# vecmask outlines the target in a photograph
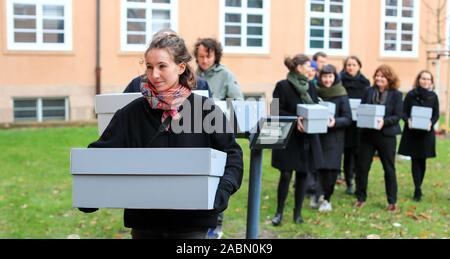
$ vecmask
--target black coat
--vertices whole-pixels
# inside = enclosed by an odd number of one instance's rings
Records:
[[[140,85],[141,87],[141,84],[142,76],[138,76],[131,81],[126,88],[125,87],[124,93],[137,93],[141,92]],[[207,82],[207,81],[201,78],[197,77],[197,85],[195,90],[207,90],[209,93],[210,98],[212,96],[211,91]]]
[[[349,99],[362,99],[365,93],[370,86],[370,82],[363,74],[359,74],[355,77],[353,77],[343,71],[340,74],[341,82],[347,91]],[[346,128],[345,139],[345,147],[348,148],[359,147],[359,131],[357,127],[357,122],[352,122],[352,125]]]
[[[320,169],[340,170],[342,162],[342,155],[344,151],[345,143],[345,131],[347,127],[351,125],[352,121],[352,115],[348,96],[342,96],[340,97],[336,97],[325,101],[327,101],[336,104],[336,115],[335,113],[336,124],[334,128],[329,128],[328,133],[320,135],[320,140],[323,153],[325,163]]]
[[[409,92],[405,98],[404,105],[404,114],[403,118],[405,122],[405,125],[400,144],[399,150],[399,154],[416,158],[429,158],[436,157],[436,140],[434,128],[433,126],[430,131],[410,129],[408,126],[408,120],[410,119],[411,111],[413,106],[418,106],[432,108],[433,112],[431,120],[433,125],[435,125],[439,119],[439,102],[438,97],[434,92],[424,95],[420,94],[416,89]]]
[[[386,109],[384,119],[384,125],[381,131],[384,136],[392,137],[401,134],[401,129],[399,123],[403,115],[403,102],[402,93],[397,90],[388,90],[388,94],[385,105]],[[377,90],[375,86],[367,89],[362,99],[362,104],[374,104],[373,100]],[[375,130],[369,129],[362,129],[361,132],[366,133],[372,132]]]
[[[227,153],[227,160],[224,175],[219,182],[219,190],[225,190],[229,196],[238,190],[241,184],[243,173],[243,161],[241,148],[235,141],[234,134],[220,133],[206,134],[203,128],[203,133],[184,133],[176,134],[170,131],[162,133],[152,143],[148,142],[157,132],[161,124],[162,111],[151,109],[147,100],[143,97],[134,101],[122,109],[117,111],[112,120],[99,140],[89,145],[90,148],[196,148],[212,148]],[[192,211],[170,210],[136,210],[126,209],[124,213],[125,227],[140,229],[147,229],[157,227],[183,227],[187,228],[194,227],[213,227],[217,225],[217,211]],[[194,103],[201,104],[205,107],[204,103],[212,101],[193,94],[186,100],[185,104],[191,105],[191,132],[194,132],[194,117],[202,116],[202,120],[214,111],[214,118],[222,118],[225,124],[227,120],[219,108],[212,111],[205,111],[194,114]],[[176,164],[177,157],[169,158]],[[183,118],[179,124],[183,125]]]
[[[323,163],[323,157],[320,145],[320,140],[317,134],[309,135],[301,133],[295,128],[288,142],[286,150],[272,150],[272,166],[282,171],[296,171],[305,173],[308,172],[315,172]],[[281,116],[297,116],[297,105],[303,103],[299,95],[292,84],[286,80],[278,82],[273,93],[273,98],[278,98],[280,107],[279,114]],[[316,89],[314,85],[310,84],[308,92],[313,100],[318,103],[319,102]]]

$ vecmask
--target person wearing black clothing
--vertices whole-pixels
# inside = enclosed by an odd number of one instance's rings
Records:
[[[128,84],[123,93],[137,93],[141,92],[141,83],[143,78],[145,78],[145,75],[142,75],[135,78]],[[197,77],[197,83],[196,87],[192,90],[204,90],[208,91],[210,97],[212,96],[211,91],[207,82],[207,81],[199,77]]]
[[[303,223],[301,212],[303,202],[306,192],[307,176],[307,172],[314,171],[316,167],[322,163],[321,159],[320,141],[317,135],[310,135],[304,134],[301,118],[299,118],[297,130],[295,130],[289,140],[285,150],[272,150],[272,166],[280,171],[280,178],[277,193],[277,207],[276,214],[272,221],[273,226],[279,226],[282,221],[285,204],[293,171],[296,171],[295,188],[295,206],[293,216],[294,221],[297,225]],[[297,116],[297,104],[311,104],[318,103],[317,93],[315,87],[309,84],[307,76],[311,68],[310,61],[307,56],[299,54],[292,58],[286,58],[285,64],[290,71],[286,79],[278,82],[273,93],[273,99],[279,101],[279,108],[272,104],[271,111],[271,115],[290,116]]]
[[[319,182],[324,193],[324,199],[319,208],[319,212],[329,212],[332,210],[331,197],[333,195],[337,177],[340,171],[342,162],[342,155],[344,151],[345,141],[345,128],[351,125],[352,121],[352,115],[348,96],[346,91],[339,80],[336,68],[332,65],[326,65],[319,73],[317,88],[318,95],[322,100],[336,104],[335,116],[329,120],[328,129],[328,133],[319,135],[324,158],[326,162],[318,171],[318,176]]]
[[[396,135],[401,133],[399,122],[402,116],[403,104],[401,92],[397,90],[399,87],[399,81],[398,77],[390,66],[382,65],[376,69],[374,76],[374,86],[368,89],[364,95],[361,104],[385,105],[385,114],[384,118],[378,121],[378,129],[362,129],[360,139],[360,155],[357,164],[356,179],[356,192],[357,200],[356,207],[360,208],[364,206],[367,196],[368,177],[375,151],[377,151],[383,166],[384,171],[385,187],[387,196],[388,206],[387,210],[391,212],[397,211],[397,183],[395,163],[395,158],[397,143]]]
[[[132,229],[131,234],[134,239],[147,238],[168,238],[197,239],[206,238],[207,230],[217,225],[218,214],[224,211],[228,206],[228,200],[239,188],[242,182],[243,170],[242,150],[235,140],[234,134],[229,129],[229,125],[226,118],[220,110],[213,105],[212,100],[192,94],[191,90],[195,84],[194,74],[188,63],[192,58],[188,52],[183,39],[175,35],[165,35],[154,38],[145,54],[147,70],[147,77],[142,84],[143,97],[118,110],[99,140],[89,145],[89,148],[210,148],[225,152],[227,156],[224,174],[220,180],[214,202],[214,210],[204,211],[178,210],[147,210],[125,209],[124,214],[124,226]],[[201,131],[197,132],[194,122],[202,122],[208,117],[221,118],[225,128],[217,129],[207,125],[201,127]],[[191,127],[180,133],[175,133],[174,127],[182,127],[185,123]],[[204,107],[214,107],[210,110],[195,109],[193,104],[200,104]],[[167,157],[167,163],[176,163],[176,157]],[[97,209],[80,208],[80,210],[89,213]]]
[[[432,158],[436,157],[436,140],[434,126],[439,120],[439,100],[437,95],[433,92],[434,84],[434,78],[430,71],[423,71],[418,74],[415,82],[414,89],[408,93],[404,100],[403,119],[405,121],[405,125],[398,153],[412,158],[412,173],[415,189],[413,199],[416,201],[421,201],[422,197],[422,188],[421,188],[426,172],[426,162],[427,158]],[[430,121],[430,127],[428,131],[412,129],[410,127],[411,111],[413,106],[427,107],[433,109],[432,117]]]
[[[346,58],[343,65],[344,69],[340,74],[342,84],[346,90],[350,99],[362,99],[365,92],[370,86],[370,82],[361,72],[362,64],[359,58],[355,56],[351,56]],[[356,121],[354,121],[351,126],[347,127],[345,131],[344,167],[344,174],[346,185],[346,194],[354,194],[353,185],[353,180],[356,168],[355,164],[358,159],[359,137],[359,132]]]

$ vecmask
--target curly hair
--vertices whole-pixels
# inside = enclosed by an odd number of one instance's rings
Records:
[[[381,72],[388,82],[388,89],[393,89],[398,90],[400,87],[400,80],[398,76],[393,69],[393,68],[388,65],[383,64],[376,69],[374,75],[373,74],[374,83],[376,80],[376,74],[377,76],[378,72]]]
[[[194,58],[195,56],[197,63],[198,61],[198,50],[200,46],[204,46],[207,49],[208,53],[213,52],[214,52],[215,56],[215,63],[216,65],[220,64],[223,53],[223,49],[221,44],[216,40],[211,38],[204,38],[202,39],[198,39],[196,43],[195,42],[194,53]]]

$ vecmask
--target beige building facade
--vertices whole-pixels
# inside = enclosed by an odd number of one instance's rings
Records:
[[[222,63],[234,72],[245,94],[264,94],[270,98],[276,82],[285,78],[287,70],[283,64],[284,57],[302,53],[311,55],[318,51],[324,51],[329,55],[331,63],[341,69],[343,59],[350,55],[356,55],[363,61],[363,72],[369,79],[378,65],[385,63],[394,67],[402,81],[402,92],[410,89],[416,75],[420,70],[428,68],[440,79],[437,83],[441,101],[441,111],[445,110],[447,99],[448,71],[446,52],[450,28],[446,20],[449,6],[438,8],[439,0],[98,0],[0,0],[0,123],[57,120],[84,121],[95,119],[94,108],[94,96],[99,89],[101,93],[115,93],[122,92],[130,80],[146,71],[142,62],[145,49],[153,34],[160,29],[169,27],[181,34],[191,50],[198,37],[216,37],[224,46],[224,56]],[[441,50],[439,60],[433,58],[437,56],[430,50]]]

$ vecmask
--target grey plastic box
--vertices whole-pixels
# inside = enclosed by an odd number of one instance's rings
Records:
[[[411,112],[411,121],[412,121],[411,125],[410,125],[412,129],[425,130],[429,130],[430,128],[430,124],[433,111],[432,108],[425,107],[413,106]]]
[[[297,107],[297,115],[306,119],[328,119],[329,117],[329,110],[328,108],[323,106],[324,105],[313,104],[309,105],[305,104],[299,104]]]
[[[115,113],[120,109],[124,107],[133,101],[143,96],[141,93],[122,93],[118,94],[107,94],[97,95],[95,99],[95,111],[97,115],[98,119],[98,129],[99,135],[102,135],[104,131],[109,124]]]
[[[336,104],[331,102],[320,102],[319,104],[328,108],[330,116],[330,117],[334,117],[336,113]]]
[[[260,120],[260,119],[267,116],[265,102],[263,101],[234,101],[232,102],[234,114],[236,118],[238,125],[238,133],[250,133],[253,128],[254,130]]]
[[[383,117],[379,117],[362,115],[358,115],[357,126],[359,128],[375,129],[379,130],[378,127],[378,121],[379,119],[383,119]]]
[[[378,127],[378,122],[379,120],[384,118],[385,112],[385,107],[386,106],[382,105],[361,104],[358,108],[357,113],[357,127],[360,128],[376,129],[379,130]]]
[[[207,148],[190,148],[180,149],[163,148],[159,149],[71,149],[71,173],[73,177],[73,207],[82,208],[110,208],[151,209],[208,210],[213,209],[215,196],[220,179],[223,175],[227,157],[226,153]],[[172,157],[178,158],[176,163],[171,162]]]
[[[360,105],[362,100],[360,99],[349,99],[350,103],[350,105],[352,113],[352,119],[353,121],[357,121],[358,116],[357,113],[358,108]]]
[[[358,115],[373,116],[380,117],[384,117],[386,108],[385,107],[384,105],[380,105],[364,104],[360,104],[358,108],[357,113]]]
[[[328,122],[330,115],[329,108],[322,105],[311,105],[299,104],[297,110],[297,115],[304,118],[303,122],[306,134],[323,134],[328,132]]]

